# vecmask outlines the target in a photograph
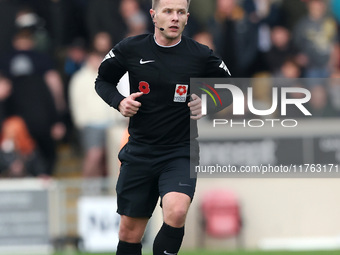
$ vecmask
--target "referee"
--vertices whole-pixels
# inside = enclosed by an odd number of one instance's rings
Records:
[[[181,35],[187,23],[189,15],[188,11],[190,0],[153,0],[150,13],[155,26],[154,34],[147,34],[126,38],[116,45],[107,55],[100,66],[95,88],[100,97],[111,106],[120,111],[123,116],[130,117],[129,130],[130,137],[128,143],[123,147],[118,156],[121,162],[121,169],[116,188],[118,199],[118,212],[121,217],[117,255],[140,255],[142,248],[141,241],[148,221],[151,216],[160,196],[164,222],[154,241],[153,250],[153,255],[174,255],[178,253],[184,236],[184,226],[187,213],[195,192],[196,178],[190,178],[190,160],[194,165],[198,165],[198,157],[190,157],[190,149],[198,154],[197,130],[190,132],[190,124],[197,126],[196,121],[202,117],[201,110],[201,100],[196,94],[190,94],[189,82],[191,77],[229,77],[229,72],[222,60],[216,57],[209,48]],[[128,70],[129,74],[131,96],[125,97],[119,93],[116,87],[119,80]]]

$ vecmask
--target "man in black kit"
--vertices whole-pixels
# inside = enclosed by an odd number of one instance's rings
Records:
[[[173,255],[178,253],[183,239],[185,219],[195,191],[196,179],[190,177],[190,161],[198,166],[198,156],[190,159],[190,149],[198,153],[197,130],[190,132],[190,124],[201,118],[201,99],[195,94],[189,94],[189,85],[191,77],[229,77],[229,72],[223,61],[215,56],[210,49],[182,35],[189,16],[188,11],[190,0],[153,0],[150,13],[155,26],[155,34],[148,34],[127,38],[116,45],[107,55],[101,64],[96,82],[96,90],[106,103],[120,111],[123,116],[130,117],[129,128],[130,139],[120,152],[118,156],[121,162],[121,169],[116,189],[118,198],[118,212],[121,217],[117,255],[127,254],[132,255],[141,254],[141,240],[148,222],[160,196],[164,222],[154,241],[153,250],[153,255]],[[129,74],[131,96],[125,97],[119,93],[116,87],[119,80],[128,70]]]

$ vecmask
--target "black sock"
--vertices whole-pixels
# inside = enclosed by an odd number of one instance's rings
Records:
[[[122,241],[119,241],[117,248],[117,250],[116,255],[140,255],[142,254],[141,249],[142,251],[142,244],[140,243],[130,243]]]
[[[154,241],[153,248],[153,255],[156,255],[173,254],[173,255],[177,254],[181,246],[184,235],[184,227],[178,228],[172,227],[168,225],[164,222]]]

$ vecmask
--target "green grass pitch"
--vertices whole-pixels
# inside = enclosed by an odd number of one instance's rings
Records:
[[[195,251],[182,251],[177,254],[180,255],[340,255],[340,250],[336,251],[282,251],[212,251],[202,250],[199,250]],[[114,255],[114,253],[103,253],[99,254],[99,253],[94,254],[88,253],[72,253],[72,255]],[[71,253],[56,253],[53,255],[71,255]],[[152,255],[152,253],[144,253],[144,255]]]

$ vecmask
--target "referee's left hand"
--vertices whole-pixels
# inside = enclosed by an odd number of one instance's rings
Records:
[[[188,107],[190,108],[191,114],[192,114],[190,118],[194,120],[197,120],[201,118],[202,117],[201,106],[201,98],[196,95],[197,94],[192,94],[191,97],[192,99],[193,100],[188,103]]]

